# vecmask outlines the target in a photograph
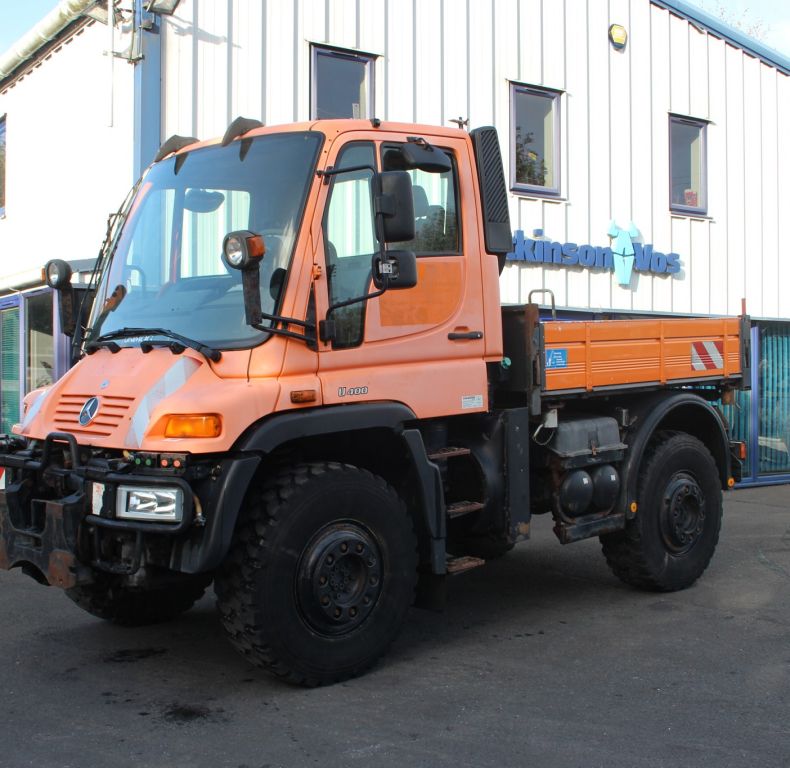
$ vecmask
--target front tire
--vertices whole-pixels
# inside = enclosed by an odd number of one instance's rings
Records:
[[[120,626],[144,626],[168,621],[190,609],[202,596],[211,580],[211,576],[200,574],[187,577],[169,586],[155,589],[132,589],[124,585],[120,576],[96,571],[93,583],[66,589],[65,594],[78,606],[92,615]]]
[[[371,667],[387,650],[401,626],[414,595],[417,572],[416,539],[411,521],[399,496],[385,481],[360,468],[334,463],[310,463],[284,471],[252,490],[247,496],[245,513],[226,561],[214,581],[222,623],[232,644],[254,665],[259,666],[292,683],[309,686],[331,683],[357,676]]]
[[[652,442],[640,471],[638,489],[639,508],[634,519],[629,521],[625,530],[600,537],[603,552],[610,567],[621,580],[634,586],[657,591],[674,591],[688,587],[698,579],[708,566],[717,545],[722,519],[722,491],[718,472],[714,459],[704,444],[693,436],[678,432],[659,432]]]

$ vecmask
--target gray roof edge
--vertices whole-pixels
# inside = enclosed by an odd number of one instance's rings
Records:
[[[700,26],[717,36],[733,44],[766,63],[773,66],[786,75],[790,75],[790,58],[750,37],[710,14],[700,8],[682,0],[649,0],[652,4],[662,7]]]

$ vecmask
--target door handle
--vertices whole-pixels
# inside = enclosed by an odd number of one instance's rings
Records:
[[[483,331],[473,331],[461,332],[456,331],[448,333],[448,340],[479,340],[483,338]]]

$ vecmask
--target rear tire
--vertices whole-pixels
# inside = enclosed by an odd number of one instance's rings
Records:
[[[209,575],[198,574],[163,588],[149,590],[128,588],[122,584],[121,577],[97,571],[93,583],[65,590],[66,595],[81,608],[94,616],[120,626],[142,626],[168,621],[190,609],[203,595],[211,580]]]
[[[600,537],[604,555],[613,572],[624,582],[642,588],[658,591],[672,591],[686,588],[695,582],[708,566],[717,545],[722,519],[722,492],[718,470],[712,455],[700,440],[686,433],[674,432],[659,432],[652,441],[640,471],[638,487],[639,508],[634,518],[628,522],[625,530]]]
[[[401,626],[414,595],[417,573],[416,539],[411,520],[399,496],[385,481],[360,468],[334,463],[310,463],[291,468],[253,488],[247,496],[245,513],[228,556],[216,577],[215,586],[222,623],[232,644],[252,663],[293,684],[313,686],[341,681],[364,673],[386,652]]]

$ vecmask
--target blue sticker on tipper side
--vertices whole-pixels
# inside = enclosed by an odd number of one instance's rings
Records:
[[[545,351],[545,365],[546,369],[554,369],[567,368],[567,349],[549,349]]]

